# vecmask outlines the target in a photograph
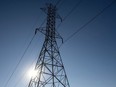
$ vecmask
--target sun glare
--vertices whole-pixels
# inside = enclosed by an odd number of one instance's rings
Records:
[[[37,70],[31,69],[28,71],[28,77],[31,78],[35,78],[37,75]]]

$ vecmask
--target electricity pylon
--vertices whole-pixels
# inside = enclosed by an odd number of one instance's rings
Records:
[[[29,83],[28,87],[70,87],[67,77],[64,67],[60,54],[58,46],[56,40],[56,38],[62,39],[62,38],[55,29],[56,18],[60,18],[60,17],[57,13],[57,11],[56,6],[52,5],[53,4],[48,4],[46,8],[42,8],[43,11],[47,14],[47,18],[46,29],[42,28],[37,28],[35,32],[36,35],[37,31],[39,31],[45,35],[45,40],[39,56],[35,67],[35,70],[37,70],[37,74],[36,77],[32,77]]]

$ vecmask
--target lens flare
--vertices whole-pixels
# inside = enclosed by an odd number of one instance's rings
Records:
[[[37,75],[37,70],[31,69],[28,71],[28,74],[29,78],[35,78]]]

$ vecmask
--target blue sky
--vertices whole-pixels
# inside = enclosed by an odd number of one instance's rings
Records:
[[[60,49],[60,51],[62,58],[66,71],[69,81],[71,87],[116,87],[116,3],[113,4],[108,8],[100,15],[94,20],[85,27],[73,37],[65,43],[64,43]],[[41,7],[45,7],[45,3],[49,2],[56,3],[57,0],[5,0],[1,0],[0,3],[0,59],[0,81],[1,87],[4,87],[7,81],[17,64],[24,52],[31,39],[34,34],[35,28],[39,27],[43,21],[46,17],[46,14],[40,10]],[[79,5],[61,25],[57,30],[65,40],[73,33],[86,23],[97,14],[105,7],[110,4],[113,0],[82,0],[82,1]],[[38,33],[34,39],[28,50],[24,56],[20,64],[11,79],[6,87],[26,87],[26,85],[28,85],[29,80],[24,73],[31,67],[32,63],[34,64],[41,49],[42,44],[44,40],[44,35]],[[58,12],[61,16],[63,18],[68,14],[73,7],[74,6],[80,1],[78,0],[63,0],[58,6]],[[61,21],[57,20],[57,24],[61,23],[59,22]]]

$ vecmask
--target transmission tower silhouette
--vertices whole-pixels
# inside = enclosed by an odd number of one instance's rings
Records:
[[[48,4],[47,3],[46,8],[41,8],[47,15],[47,19],[46,28],[37,28],[35,31],[35,35],[37,32],[38,31],[44,34],[45,36],[45,40],[44,42],[41,50],[36,64],[35,69],[37,71],[37,75],[34,77],[32,77],[29,83],[28,87],[70,87],[67,76],[65,70],[61,57],[57,43],[56,38],[57,40],[57,38],[62,40],[63,41],[62,37],[59,34],[55,29],[56,19],[57,18],[61,19],[62,18],[58,15],[56,6],[52,4]]]

